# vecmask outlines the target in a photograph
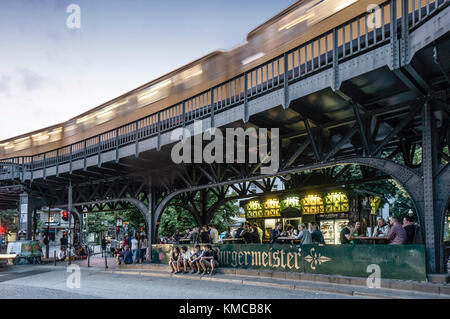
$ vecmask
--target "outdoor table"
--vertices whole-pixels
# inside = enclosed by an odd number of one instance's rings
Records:
[[[388,240],[387,238],[383,237],[367,237],[359,236],[361,237],[356,237],[354,238],[361,241],[361,243],[381,244],[386,244]]]
[[[235,244],[242,243],[244,239],[242,238],[223,238],[222,241],[224,244],[232,243],[230,244]]]

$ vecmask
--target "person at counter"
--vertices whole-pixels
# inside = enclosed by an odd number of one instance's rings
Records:
[[[275,227],[270,233],[270,244],[279,243],[278,238],[279,237],[281,236],[282,227],[282,223],[280,222],[278,222]]]
[[[384,218],[379,218],[378,221],[377,225],[374,229],[374,231],[372,235],[372,237],[387,237],[388,234],[390,229],[389,225],[385,222]]]
[[[311,234],[306,227],[306,225],[304,224],[300,224],[298,227],[299,234],[298,232],[298,234],[295,238],[299,240],[300,240],[302,245],[307,244],[312,244]]]
[[[407,239],[407,235],[405,230],[399,222],[397,217],[393,215],[390,219],[391,228],[388,234],[387,238],[390,242],[390,244],[395,245],[401,245],[406,244]]]

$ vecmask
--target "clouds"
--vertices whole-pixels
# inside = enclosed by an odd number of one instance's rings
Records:
[[[32,70],[25,68],[19,68],[18,67],[17,72],[19,79],[19,87],[21,90],[30,91],[36,90],[40,88],[45,84],[45,80],[43,76],[40,75]]]
[[[19,96],[25,93],[28,93],[43,88],[49,81],[43,76],[31,69],[25,68],[20,67],[15,69],[14,71],[6,74],[0,74],[0,94],[8,97]]]

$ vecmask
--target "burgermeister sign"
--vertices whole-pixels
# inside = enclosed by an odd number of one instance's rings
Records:
[[[426,280],[425,250],[423,245],[326,245],[322,246],[315,244],[308,245],[290,244],[217,244],[211,246],[217,251],[219,260],[219,267],[230,267],[240,269],[256,269],[289,272],[298,272],[348,276],[367,277],[367,270],[369,266],[375,264],[379,266],[381,271],[381,278],[409,280]],[[152,245],[152,262],[157,263],[168,263],[174,246],[175,245]],[[187,245],[190,250],[194,250],[194,245]],[[200,245],[202,249],[205,245]]]

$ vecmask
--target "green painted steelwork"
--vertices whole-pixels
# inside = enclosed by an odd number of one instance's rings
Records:
[[[401,246],[391,245],[329,245],[325,246],[313,245],[301,245],[277,244],[273,245],[261,244],[242,245],[234,244],[219,244],[212,247],[218,251],[220,266],[248,269],[261,269],[277,271],[295,272],[362,277],[367,277],[373,273],[373,269],[379,266],[381,278],[424,281],[426,280],[425,250],[423,245],[405,245]],[[153,245],[152,262],[157,263],[168,263],[173,245]],[[187,245],[192,251],[194,245]]]

